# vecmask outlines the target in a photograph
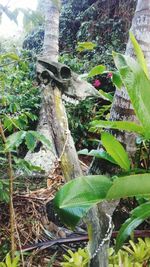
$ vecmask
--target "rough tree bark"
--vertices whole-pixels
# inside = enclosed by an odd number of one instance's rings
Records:
[[[134,17],[132,23],[131,30],[134,34],[137,40],[141,46],[146,58],[149,69],[150,71],[150,0],[138,0],[138,1]],[[110,203],[106,203],[104,208],[102,203],[96,207],[90,212],[90,216],[91,220],[90,223],[93,224],[93,229],[100,229],[99,230],[99,239],[97,233],[93,230],[93,234],[91,238],[91,254],[93,255],[95,251],[98,247],[102,240],[101,239],[105,236],[106,230],[101,222],[106,220],[106,213],[111,214],[115,208],[116,204],[112,202],[112,206],[110,209]],[[120,90],[116,90],[114,97],[114,99],[111,110],[111,120],[120,120],[137,121],[135,114],[128,95],[124,87]],[[136,146],[135,141],[136,137],[135,133],[119,132],[117,134],[117,138],[123,143],[126,148],[130,157],[134,159],[135,154],[136,150]],[[107,253],[106,252],[108,248],[109,242],[106,242],[95,258],[91,260],[90,267],[107,267],[108,265]],[[101,165],[100,161],[95,160],[93,163],[91,170],[92,173],[99,173],[107,167]],[[127,45],[126,52],[129,56],[134,56],[133,50],[130,40]],[[96,214],[99,220],[95,220],[94,214]]]

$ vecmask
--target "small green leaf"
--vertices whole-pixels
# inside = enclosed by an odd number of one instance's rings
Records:
[[[9,267],[10,266],[11,267],[12,266],[11,262],[11,258],[9,252],[6,256],[6,265]]]
[[[19,147],[19,146],[23,141],[26,135],[26,132],[24,131],[19,131],[17,132],[12,134],[7,138],[6,143],[6,151],[10,151],[14,149],[15,148]]]
[[[99,66],[96,66],[89,72],[88,77],[91,77],[102,74],[106,69],[106,67],[102,65],[97,65]]]
[[[96,44],[91,42],[78,42],[77,47],[77,51],[82,52],[86,50],[93,50],[96,46]]]
[[[131,234],[135,228],[139,226],[144,220],[150,217],[150,201],[139,206],[133,210],[132,209],[131,217],[127,220],[125,222],[121,227],[118,234],[116,241],[116,251],[118,251],[126,240]]]
[[[17,267],[20,260],[20,256],[16,256],[13,260],[12,265],[12,267]]]
[[[35,137],[31,132],[27,132],[25,139],[25,143],[27,146],[27,148],[31,151],[33,151],[36,145],[36,138]]]
[[[123,83],[122,82],[121,76],[120,75],[118,71],[114,72],[112,72],[113,76],[112,77],[112,81],[115,86],[120,89],[121,89]]]
[[[116,138],[110,134],[106,132],[103,132],[101,135],[101,140],[103,145],[108,153],[118,164],[121,168],[127,171],[131,170],[130,169],[130,161],[128,157],[128,155],[122,145],[118,142]]]
[[[101,98],[110,102],[114,101],[113,100],[113,96],[109,93],[105,93],[103,90],[99,90],[99,93]]]
[[[58,211],[59,216],[60,216],[64,223],[70,226],[70,227],[74,227],[83,216],[90,207],[104,199],[108,191],[112,184],[112,182],[105,176],[99,175],[95,175],[97,176],[90,176],[78,177],[78,178],[71,181],[64,185],[56,195],[54,202],[55,207]]]
[[[148,79],[149,77],[149,73],[146,61],[143,53],[141,48],[132,32],[129,32],[130,39],[133,45],[135,53],[137,57],[138,61],[145,73]]]

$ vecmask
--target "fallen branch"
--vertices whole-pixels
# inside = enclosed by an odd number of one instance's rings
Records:
[[[61,239],[51,240],[49,241],[36,243],[32,245],[27,245],[21,248],[23,252],[27,251],[31,251],[31,250],[40,248],[42,250],[50,247],[55,245],[62,244],[72,243],[79,242],[87,242],[89,239],[87,234],[84,235],[75,237],[59,238]],[[135,230],[134,232],[134,236],[135,238],[142,237],[142,238],[146,237],[150,237],[150,230]],[[114,231],[112,234],[111,238],[116,238],[118,234],[118,231]]]

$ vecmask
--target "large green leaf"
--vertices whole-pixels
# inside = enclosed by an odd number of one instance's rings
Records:
[[[59,215],[64,222],[66,224],[69,226],[74,227],[80,219],[90,207],[104,199],[105,199],[107,193],[112,184],[112,182],[105,176],[99,175],[95,175],[97,176],[90,176],[80,177],[71,181],[64,185],[56,195],[55,199],[54,200],[54,204],[56,208],[58,211]]]
[[[141,48],[132,32],[129,33],[129,34],[131,42],[132,42],[136,56],[139,63],[143,69],[147,77],[149,78],[149,74],[147,64],[143,53]]]
[[[116,251],[118,251],[121,247],[125,241],[136,227],[140,225],[143,221],[149,217],[150,217],[150,201],[139,206],[133,210],[132,209],[131,217],[127,220],[125,222],[121,227],[118,234],[116,241]]]
[[[94,132],[99,129],[105,128],[107,129],[111,129],[124,130],[130,132],[134,132],[141,135],[144,135],[144,131],[143,127],[133,122],[123,121],[106,121],[100,120],[96,120],[90,123],[91,128],[90,126],[90,131]]]
[[[101,135],[101,141],[103,145],[108,153],[118,164],[121,168],[127,171],[131,170],[130,169],[130,161],[127,153],[123,147],[114,136],[107,132],[103,132]]]
[[[123,82],[127,90],[136,114],[139,120],[143,126],[145,132],[145,136],[148,140],[150,137],[150,106],[149,102],[150,86],[150,81],[147,77],[144,71],[138,62],[137,62],[132,58],[128,56],[124,56],[120,54],[116,53],[113,53],[115,63],[120,73]]]
[[[89,72],[88,77],[91,77],[102,74],[106,69],[106,67],[102,65],[97,65],[99,66],[95,66],[94,68],[91,68],[93,69]]]
[[[110,200],[111,199],[117,199],[129,197],[138,196],[146,196],[150,195],[150,173],[147,173],[143,174],[132,175],[121,177],[115,179],[112,186],[108,192],[106,198]]]

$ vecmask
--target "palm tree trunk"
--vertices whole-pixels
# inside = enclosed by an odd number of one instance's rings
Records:
[[[49,59],[52,61],[58,61],[59,49],[59,25],[60,7],[60,1],[58,0],[44,0],[45,4],[44,3],[45,15],[45,31],[44,38],[43,51],[43,55],[44,57]]]
[[[140,44],[145,56],[149,69],[150,71],[150,0],[139,0],[137,4],[137,5],[134,17],[132,23],[131,30],[135,36],[139,44]],[[111,110],[111,120],[123,120],[134,121],[138,122],[136,117],[128,95],[124,87],[122,90],[116,90]],[[118,133],[118,138],[124,145],[131,158],[134,159],[135,154],[136,150],[135,139],[136,139],[136,135],[132,133],[122,132],[124,133]],[[132,56],[134,56],[133,48],[131,42],[129,41],[127,45],[126,54]]]

